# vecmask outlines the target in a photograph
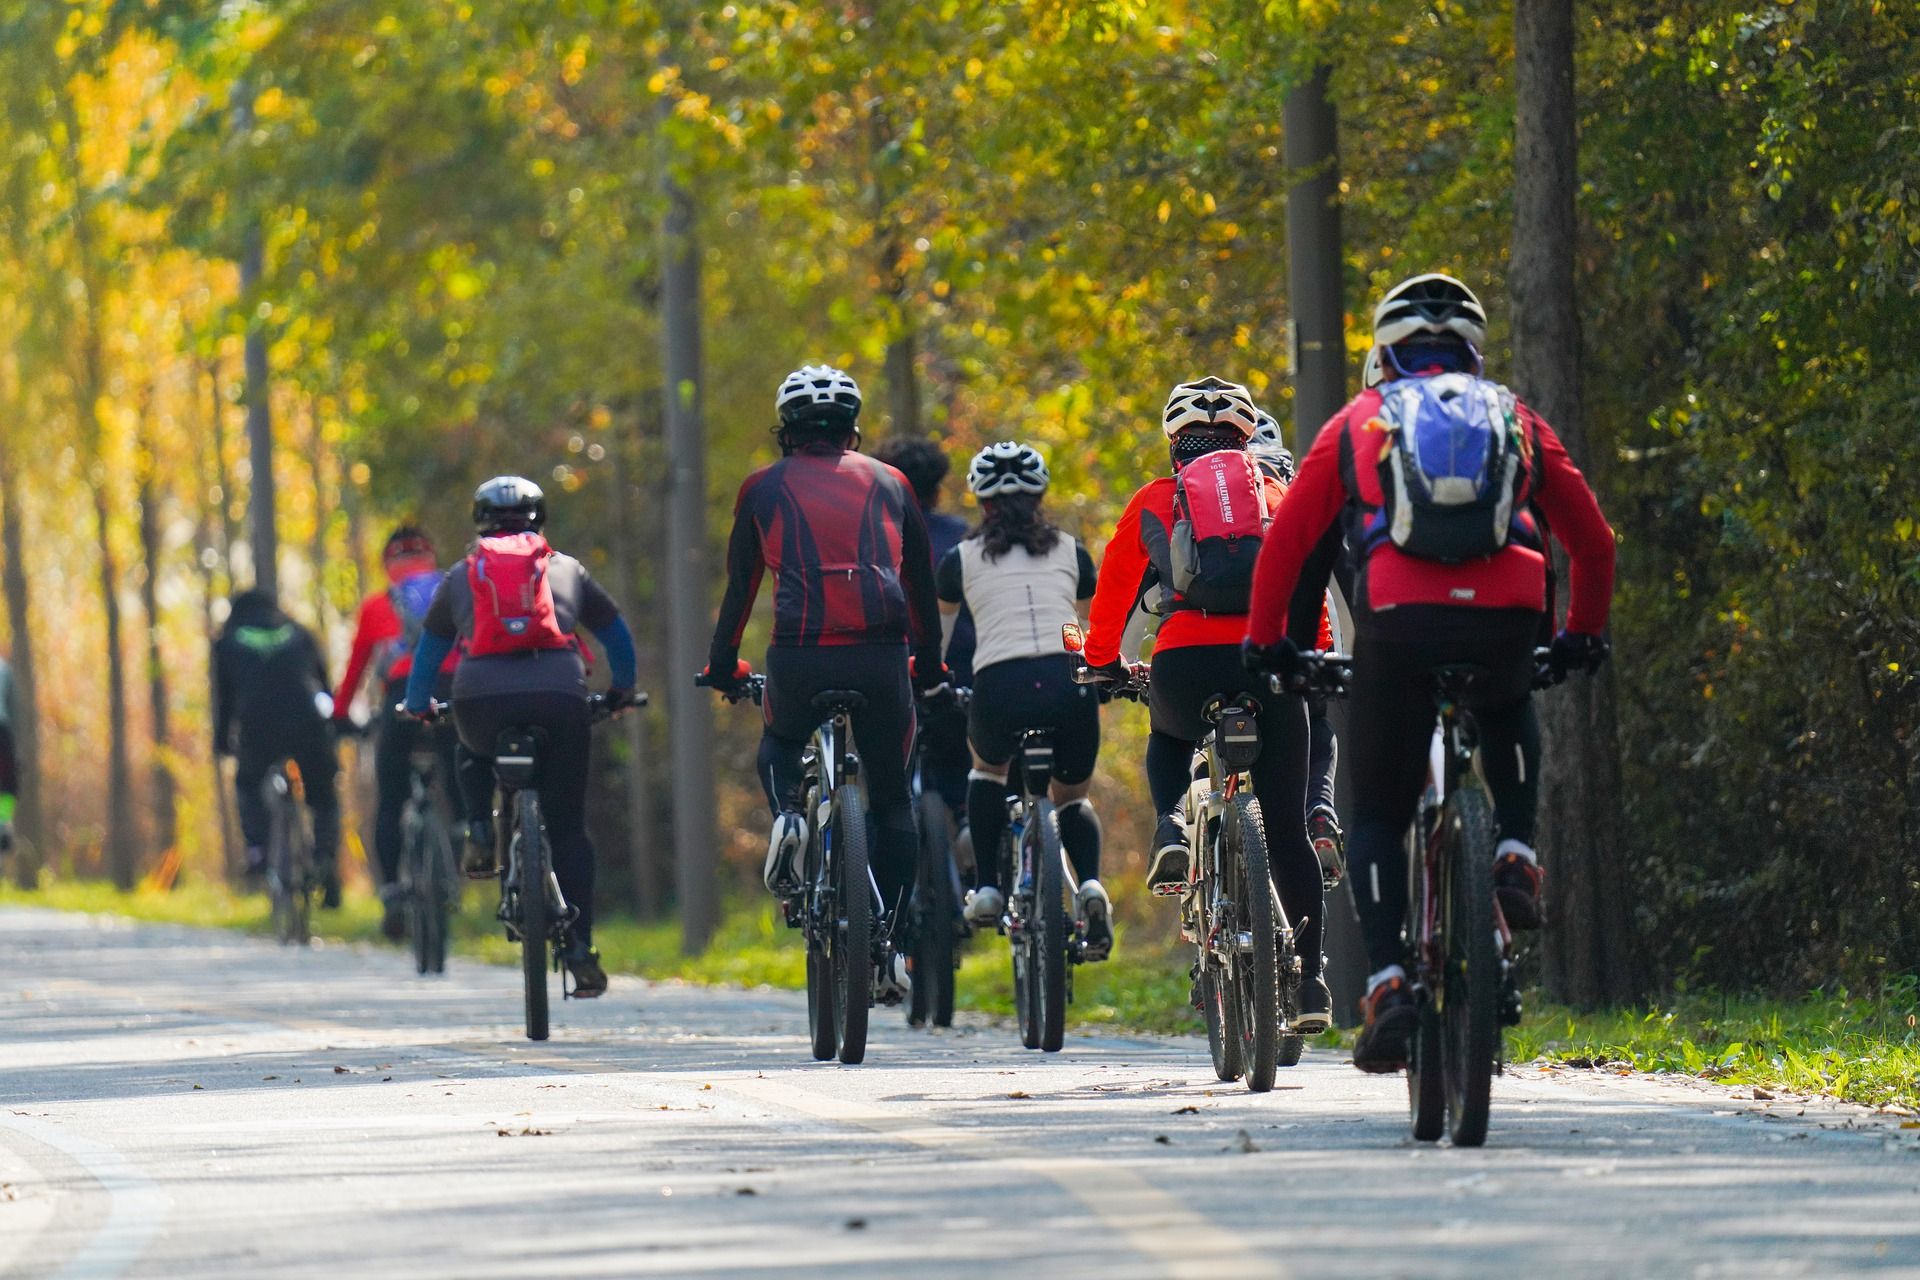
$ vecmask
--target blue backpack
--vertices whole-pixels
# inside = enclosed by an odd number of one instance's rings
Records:
[[[1382,532],[1395,546],[1415,557],[1453,563],[1490,556],[1507,546],[1516,515],[1524,508],[1520,496],[1526,476],[1524,435],[1513,394],[1501,385],[1462,372],[1400,379],[1382,386],[1378,416],[1390,433],[1379,464],[1384,503]]]

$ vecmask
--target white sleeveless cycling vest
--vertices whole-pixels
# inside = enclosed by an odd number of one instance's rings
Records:
[[[1063,654],[1062,626],[1077,620],[1076,603],[1079,588],[1078,543],[1064,532],[1050,552],[1037,557],[1017,545],[998,558],[989,561],[978,538],[968,538],[959,544],[964,598],[976,629],[975,671],[1009,660]]]

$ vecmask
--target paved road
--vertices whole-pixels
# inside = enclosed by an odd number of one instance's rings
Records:
[[[300,954],[229,934],[4,910],[0,927],[0,1276],[568,1276],[752,1274],[1149,1276],[1826,1275],[1853,1269],[1920,1276],[1920,1137],[1839,1109],[1730,1100],[1728,1092],[1568,1073],[1521,1072],[1499,1082],[1493,1143],[1481,1152],[1414,1146],[1405,1135],[1403,1088],[1315,1051],[1264,1098],[1213,1081],[1202,1043],[1078,1036],[1051,1059],[1017,1049],[1004,1029],[982,1025],[929,1036],[884,1018],[864,1067],[812,1064],[800,1040],[804,1001],[787,994],[722,992],[618,980],[609,998],[560,1008],[547,1046],[518,1038],[516,972],[466,963],[439,981],[417,980],[397,953],[333,947]]]

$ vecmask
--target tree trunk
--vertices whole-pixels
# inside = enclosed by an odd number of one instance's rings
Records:
[[[705,445],[701,407],[702,351],[701,285],[694,198],[670,163],[661,165],[664,211],[661,224],[663,369],[665,429],[668,445],[668,698],[673,730],[672,800],[677,894],[686,953],[703,951],[717,925],[719,912],[711,700],[706,691],[693,687],[690,676],[704,665],[707,634],[711,626],[707,574]]]
[[[263,233],[256,223],[246,229],[239,264],[241,294],[247,320],[243,349],[247,427],[251,465],[248,506],[254,586],[278,597],[276,501],[267,342],[263,323],[258,313],[258,291],[264,267]],[[244,135],[252,129],[254,116],[251,87],[242,81],[234,89],[234,133]]]
[[[307,403],[309,452],[313,509],[313,523],[309,546],[311,590],[315,632],[325,653],[333,631],[326,577],[329,562],[327,540],[329,516],[327,485],[329,451],[317,402],[309,399]]]
[[[45,826],[41,807],[39,733],[36,697],[37,674],[32,640],[29,583],[25,567],[23,517],[19,496],[18,475],[10,454],[0,460],[0,554],[4,554],[4,566],[0,568],[0,589],[4,590],[11,642],[11,662],[14,682],[12,720],[18,776],[15,823],[18,840],[13,858],[16,882],[25,889],[36,888],[45,857]]]
[[[151,776],[155,847],[164,852],[172,850],[177,840],[176,784],[172,770],[168,686],[160,639],[161,625],[157,590],[162,554],[159,512],[160,497],[155,481],[156,461],[150,437],[141,442],[139,468],[139,531],[144,571],[141,583],[142,606],[147,622],[147,672],[151,733]],[[143,406],[142,433],[145,437],[150,421],[151,406]]]
[[[1284,105],[1284,161],[1290,180],[1287,209],[1288,278],[1294,388],[1292,438],[1302,457],[1322,426],[1347,399],[1336,109],[1327,95],[1329,69],[1322,65],[1305,81],[1291,89]],[[1342,1026],[1354,1024],[1368,969],[1349,883],[1327,895],[1324,945],[1335,1016]],[[1343,775],[1337,793],[1342,810],[1351,815],[1351,783]],[[1345,705],[1337,701],[1331,709],[1337,730],[1345,731]]]
[[[210,362],[203,372],[210,390],[209,415],[205,430],[199,431],[202,504],[197,540],[207,653],[207,671],[212,672],[214,642],[219,631],[215,605],[223,596],[222,577],[231,578],[230,551],[233,535],[225,457],[224,405],[219,390],[217,363]],[[223,872],[228,880],[237,883],[244,872],[232,798],[216,756],[213,761],[213,797],[218,822]]]
[[[1574,30],[1572,0],[1516,0],[1514,26],[1516,105],[1514,224],[1510,277],[1515,387],[1554,427],[1577,462],[1591,464],[1582,406],[1579,323],[1575,301],[1577,149],[1574,83]],[[1638,991],[1632,962],[1627,869],[1618,837],[1620,770],[1614,686],[1609,670],[1595,677],[1578,675],[1540,701],[1544,746],[1540,832],[1551,925],[1545,936],[1546,982],[1551,997],[1582,1007],[1625,1001]]]
[[[623,717],[628,759],[622,774],[627,812],[626,848],[629,872],[629,907],[637,919],[660,916],[666,892],[655,851],[648,712],[637,708]],[[638,599],[633,506],[628,482],[629,466],[623,441],[616,437],[609,452],[615,497],[613,553],[618,597],[629,617],[637,622],[641,615],[633,606]],[[636,651],[643,647],[640,636],[636,635]]]
[[[103,466],[92,478],[99,560],[99,579],[105,610],[109,697],[108,719],[109,741],[107,788],[108,819],[105,841],[105,861],[112,880],[123,892],[135,886],[139,860],[132,795],[125,664],[122,645],[122,621],[117,590],[118,566],[111,539],[110,505]]]

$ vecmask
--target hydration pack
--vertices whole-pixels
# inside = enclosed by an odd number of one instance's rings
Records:
[[[1378,417],[1389,438],[1378,465],[1384,504],[1374,546],[1384,538],[1411,556],[1452,563],[1490,556],[1505,547],[1522,504],[1517,500],[1526,477],[1524,435],[1512,393],[1499,384],[1460,372],[1395,380],[1382,387]]]
[[[1183,466],[1175,482],[1174,525],[1170,535],[1168,584],[1177,598],[1171,607],[1225,614],[1244,614],[1249,610],[1255,564],[1272,514],[1267,505],[1264,476],[1256,460],[1246,450],[1229,448],[1202,455]]]
[[[558,626],[548,571],[551,548],[540,534],[531,531],[483,536],[466,561],[473,604],[472,632],[466,648],[475,657],[570,647],[574,642]]]
[[[388,599],[401,628],[401,635],[395,642],[394,656],[412,655],[423,629],[425,617],[442,577],[438,569],[412,575],[389,586]]]

